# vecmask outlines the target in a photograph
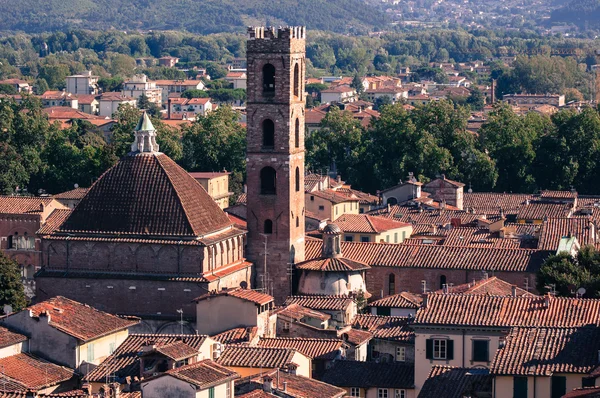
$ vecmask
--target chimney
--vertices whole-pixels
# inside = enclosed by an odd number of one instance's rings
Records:
[[[432,224],[431,227],[431,231],[432,235],[436,235],[437,233],[437,226],[434,224]]]
[[[550,303],[551,297],[551,296],[548,292],[544,297],[544,308],[548,308]]]
[[[167,115],[167,119],[171,120],[171,103],[172,99],[170,98],[168,98]]]
[[[516,297],[517,295],[517,287],[514,285],[512,285],[511,288],[511,293],[513,297]]]
[[[273,388],[273,378],[268,375],[267,375],[263,377],[263,391],[268,392],[266,393],[271,393]]]
[[[287,390],[287,381],[283,381],[283,392],[286,392]],[[600,355],[600,349],[599,351],[599,357]]]
[[[421,308],[427,308],[428,295],[426,294],[424,294],[422,300]]]
[[[92,393],[92,387],[90,383],[86,382],[82,385],[81,389],[85,392],[84,393],[87,395],[91,395]]]

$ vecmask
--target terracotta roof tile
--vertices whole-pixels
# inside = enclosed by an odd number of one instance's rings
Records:
[[[573,207],[569,204],[561,204],[532,201],[527,204],[522,205],[518,210],[516,215],[517,219],[532,220],[543,220],[546,218],[565,218],[570,216],[573,212]]]
[[[198,355],[198,349],[195,348],[187,344],[180,340],[176,341],[163,344],[157,344],[155,351],[176,361],[182,360],[194,356]]]
[[[41,228],[37,232],[38,235],[48,235],[52,233],[58,229],[62,224],[70,215],[72,211],[71,209],[56,209],[47,217],[45,222]]]
[[[374,338],[409,343],[414,343],[415,334],[410,325],[413,323],[414,318],[407,317],[385,316],[362,314],[358,314],[353,321],[352,328],[368,330],[373,333]]]
[[[211,338],[223,344],[238,344],[250,342],[257,333],[257,327],[237,327],[222,332],[215,335],[211,336]]]
[[[41,212],[41,205],[47,206],[52,203],[53,199],[49,197],[35,197],[13,196],[0,196],[0,213],[5,214],[33,214]]]
[[[274,298],[271,296],[261,292],[249,289],[236,288],[232,289],[222,290],[205,294],[195,299],[196,302],[209,299],[220,296],[229,296],[238,298],[247,301],[251,302],[258,305],[264,305],[273,302]]]
[[[289,296],[283,305],[298,304],[304,307],[316,310],[328,310],[333,311],[344,310],[353,303],[353,299],[347,296],[325,295],[314,295],[310,296]]]
[[[331,318],[331,315],[311,309],[307,308],[295,303],[283,307],[282,307],[274,311],[276,314],[298,321],[308,317],[315,318],[320,320],[325,321]]]
[[[108,357],[98,366],[85,376],[84,380],[95,382],[104,383],[107,376],[114,376],[118,380],[124,382],[126,377],[140,377],[140,358],[139,354],[145,346],[154,344],[165,345],[175,342],[180,341],[199,351],[202,345],[206,340],[207,336],[203,335],[178,335],[156,334],[130,334],[124,342],[117,348],[115,352]]]
[[[322,379],[326,383],[341,387],[351,387],[370,388],[374,387],[383,388],[399,388],[410,389],[414,388],[414,364],[405,364],[400,362],[384,363],[352,361],[336,361],[331,368],[326,371]]]
[[[285,348],[252,347],[243,345],[226,345],[221,355],[216,362],[223,366],[238,367],[265,368],[276,368],[280,369],[294,362],[292,360],[296,350]]]
[[[499,296],[448,294],[439,294],[433,293],[428,295],[426,305],[417,312],[415,323],[422,325],[456,325],[490,327],[578,327],[586,325],[600,325],[600,300],[552,297],[526,296]]]
[[[375,205],[379,203],[379,199],[377,196],[367,193],[349,188],[336,188],[336,192],[350,197],[353,196],[358,198],[360,204],[368,204]]]
[[[5,378],[10,381],[20,384],[26,389],[36,391],[47,387],[56,385],[71,379],[75,374],[73,370],[65,367],[59,366],[41,359],[29,354],[22,353],[0,359],[0,367],[2,370],[2,375],[0,378],[0,386]]]
[[[343,344],[342,340],[334,339],[308,338],[296,337],[292,338],[281,337],[277,338],[261,338],[258,343],[258,347],[277,348],[288,348],[293,349],[312,359],[332,360],[340,357],[340,352],[342,348]]]
[[[396,308],[415,309],[420,308],[422,301],[422,297],[420,294],[416,294],[408,292],[401,292],[401,293],[393,295],[371,302],[368,306],[375,307],[385,307]]]
[[[364,263],[359,262],[343,258],[321,258],[317,259],[309,260],[296,264],[296,269],[326,272],[339,272],[356,271],[370,269],[371,267]]]
[[[50,326],[82,341],[90,341],[117,331],[123,330],[139,323],[139,319],[124,319],[98,310],[90,306],[69,299],[61,296],[58,296],[28,307],[22,311],[29,311],[32,317],[38,318],[49,317],[48,323]]]
[[[346,342],[356,346],[363,344],[371,340],[375,335],[370,331],[351,328],[347,330],[340,333],[340,337],[344,339]]]
[[[568,393],[561,398],[600,398],[600,387],[586,387],[584,388],[578,388]]]
[[[448,293],[455,293],[477,295],[506,296],[509,296],[513,294],[513,287],[517,296],[535,296],[534,294],[507,282],[494,276],[486,279],[482,279],[478,281],[474,281],[470,283],[453,286],[448,288]],[[436,291],[436,293],[444,293],[443,289],[441,289]]]
[[[13,345],[26,341],[27,341],[27,336],[23,335],[10,330],[4,327],[0,326],[0,348],[4,348]]]
[[[126,156],[97,180],[61,228],[65,232],[119,233],[124,234],[153,235],[201,236],[219,231],[232,225],[230,220],[198,182],[166,155],[161,153],[145,154],[140,153]]]
[[[362,214],[344,214],[336,219],[335,223],[339,226],[342,231],[352,233],[380,233],[388,231],[392,229],[411,227],[411,224],[401,222],[390,219]]]
[[[253,398],[269,398],[279,396],[271,394],[265,393],[263,389],[263,377],[267,375],[271,376],[273,380],[273,388],[282,391],[285,383],[286,389],[286,397],[295,398],[340,398],[346,396],[346,390],[334,386],[317,380],[284,372],[277,373],[273,371],[271,372],[265,372],[259,375],[252,376],[236,381],[236,390],[241,388],[243,391],[252,390],[241,395],[236,395],[236,397]],[[276,384],[279,380],[279,385]]]
[[[577,197],[578,196],[576,191],[563,191],[547,190],[543,190],[540,194],[541,199],[542,198],[557,199],[573,199]]]
[[[540,236],[538,246],[539,250],[544,250],[557,251],[561,238],[568,236],[575,236],[581,245],[592,245],[596,243],[595,234],[595,228],[591,220],[584,218],[551,218],[543,222],[540,231]]]
[[[368,213],[371,215],[383,217],[406,223],[417,224],[426,224],[430,226],[433,224],[439,226],[451,223],[453,219],[459,219],[462,226],[472,223],[478,219],[482,215],[467,212],[462,210],[434,209],[428,210],[423,208],[419,209],[414,206],[394,205],[389,208],[389,212],[387,208],[370,212]]]
[[[357,202],[360,200],[357,198],[344,195],[345,194],[337,193],[335,190],[329,189],[319,191],[319,190],[309,192],[308,194],[324,199],[336,204],[340,203],[349,202]]]
[[[240,377],[237,373],[226,368],[208,359],[206,359],[192,364],[169,370],[163,374],[156,376],[158,378],[167,375],[174,377],[178,379],[194,385],[198,389],[204,389],[233,380]]]
[[[115,102],[134,101],[135,99],[131,97],[125,95],[121,92],[105,92],[107,93],[103,93],[100,97],[100,101],[110,101]]]
[[[63,192],[52,196],[56,199],[75,200],[79,200],[83,198],[88,192],[90,188],[83,188],[79,187],[69,191]]]
[[[490,211],[494,213],[498,213],[501,207],[505,213],[513,213],[527,200],[531,200],[534,196],[529,194],[495,193],[464,193],[463,202],[463,208],[473,208],[478,213],[487,213]]]
[[[436,365],[432,367],[431,371],[422,388],[419,394],[419,398],[462,398],[466,396],[491,396],[492,390],[493,377],[489,373],[488,369],[470,368],[463,368],[457,367]],[[481,395],[476,393],[483,393]]]
[[[586,326],[575,328],[548,327],[526,328],[514,328],[506,338],[505,345],[498,350],[491,367],[492,375],[527,375],[550,376],[555,373],[580,373],[587,374],[599,367],[598,362],[598,353],[600,349],[600,329],[596,326]]]

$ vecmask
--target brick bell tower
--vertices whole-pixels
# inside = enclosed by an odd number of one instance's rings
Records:
[[[293,264],[304,260],[305,252],[304,243],[305,225],[304,172],[305,150],[304,146],[305,78],[305,27],[268,28],[251,26],[248,30],[247,55],[247,223],[248,227],[247,256],[254,264],[254,286],[260,288],[273,295],[278,303],[282,303],[291,292],[291,268]]]

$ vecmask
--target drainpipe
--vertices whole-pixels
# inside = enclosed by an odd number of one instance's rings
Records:
[[[465,330],[463,330],[462,333],[462,366],[464,369],[465,365]]]

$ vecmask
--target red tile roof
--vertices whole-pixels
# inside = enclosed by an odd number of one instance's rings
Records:
[[[283,337],[277,338],[261,338],[258,343],[258,347],[279,348],[290,348],[295,350],[312,359],[333,360],[340,357],[343,346],[342,340],[336,339],[307,338],[297,337],[289,338]]]
[[[463,202],[463,206],[465,209],[472,208],[478,213],[488,213],[489,210],[496,215],[501,207],[505,213],[511,213],[515,211],[527,200],[531,200],[534,196],[529,194],[495,193],[470,193],[464,193]]]
[[[312,309],[306,308],[294,303],[287,306],[279,308],[275,312],[276,314],[298,321],[308,317],[315,318],[320,320],[325,321],[331,318],[330,314],[323,313]]]
[[[270,372],[265,372],[259,375],[251,376],[241,380],[236,381],[236,390],[239,388],[246,392],[249,388],[253,390],[238,397],[251,398],[269,398],[279,396],[271,394],[265,393],[263,389],[263,376],[270,375],[273,380],[273,388],[282,391],[285,383],[286,389],[285,396],[292,398],[340,398],[346,396],[346,390],[334,386],[317,380],[284,372],[277,373],[274,371]]]
[[[532,201],[527,204],[522,205],[518,210],[516,215],[517,219],[530,220],[543,220],[546,218],[565,218],[570,216],[574,210],[571,204],[563,204],[549,203]]]
[[[454,325],[492,327],[578,327],[586,325],[600,325],[600,300],[552,297],[526,296],[513,297],[509,296],[466,295],[460,294],[437,294],[433,293],[428,295],[426,305],[417,312],[415,323],[422,325]]]
[[[58,229],[62,224],[70,215],[72,211],[71,209],[56,209],[47,217],[45,222],[41,228],[37,232],[38,235],[48,235],[52,233]]]
[[[124,342],[117,348],[115,352],[105,359],[99,366],[94,369],[84,377],[85,381],[104,383],[108,376],[113,376],[124,380],[127,376],[134,377],[140,377],[140,358],[139,354],[145,346],[152,345],[167,345],[176,341],[180,341],[199,351],[202,345],[208,337],[204,335],[178,335],[156,334],[130,334]]]
[[[513,287],[517,296],[535,296],[534,294],[507,282],[494,276],[486,279],[482,279],[478,281],[474,281],[470,283],[448,287],[448,293],[455,293],[477,295],[504,296],[508,296],[513,294]],[[444,293],[443,288],[435,292],[438,293]]]
[[[572,373],[587,374],[600,367],[598,363],[598,353],[600,349],[600,329],[596,326],[586,326],[577,328],[545,327],[531,328],[514,328],[506,338],[505,345],[498,350],[491,368],[492,375],[527,375],[550,376],[556,373]]]
[[[342,231],[350,233],[372,233],[376,234],[388,231],[394,229],[411,227],[411,224],[401,222],[390,219],[362,214],[344,214],[336,219],[335,223],[339,226]]]
[[[562,396],[562,398],[600,398],[600,387],[587,387],[583,388],[578,388]]]
[[[307,192],[307,194],[321,198],[329,201],[335,204],[347,202],[356,202],[360,200],[355,197],[351,197],[338,193],[334,190],[330,189],[325,189],[327,190]]]
[[[408,317],[386,316],[363,314],[359,314],[354,318],[352,328],[367,330],[373,333],[374,338],[378,339],[395,341],[399,342],[410,343],[414,343],[415,334],[411,326],[412,322],[414,318]]]
[[[296,350],[285,348],[252,347],[243,345],[226,345],[221,355],[217,361],[220,365],[228,367],[271,368],[276,368],[280,369],[293,363],[292,360]]]
[[[36,197],[14,196],[0,196],[0,213],[5,214],[33,214],[41,212],[41,206],[47,206],[52,203],[53,199],[49,197]]]
[[[353,299],[347,296],[325,295],[313,295],[309,296],[289,296],[285,301],[284,305],[298,304],[304,307],[316,310],[324,310],[335,311],[344,310],[353,303]]]
[[[74,377],[75,374],[73,370],[65,367],[59,366],[29,354],[21,353],[0,359],[0,369],[2,369],[2,374],[0,377],[0,386],[2,385],[5,378],[10,381],[20,385],[28,390],[37,391],[47,387],[53,386],[69,380]]]
[[[218,334],[211,336],[211,338],[223,344],[238,344],[250,342],[257,333],[257,327],[239,327],[224,331]]]
[[[23,335],[10,330],[4,327],[0,326],[0,348],[4,348],[13,345],[26,341],[27,341],[27,336]]]
[[[32,305],[22,311],[30,311],[32,317],[37,318],[48,317],[48,324],[58,330],[84,342],[90,341],[115,332],[126,329],[139,323],[139,319],[124,319],[98,310],[90,306],[69,299],[61,296],[58,296],[42,302]]]
[[[61,228],[60,232],[89,233],[112,233],[142,235],[179,236],[197,237],[216,232],[232,226],[230,220],[198,182],[166,155],[160,153],[144,154],[136,153],[123,158],[97,180]]]
[[[540,232],[538,247],[541,250],[557,251],[561,238],[568,236],[575,236],[581,245],[593,245],[597,242],[595,235],[595,228],[592,221],[586,218],[551,218],[543,222]]]
[[[202,179],[206,178],[209,179],[213,178],[226,176],[231,174],[231,172],[224,171],[222,172],[189,172],[189,175],[197,179],[199,178]]]
[[[430,373],[423,386],[419,394],[419,398],[462,398],[466,396],[492,396],[492,390],[493,378],[489,373],[487,369],[471,368],[464,368],[448,366],[435,365],[431,369]]]
[[[249,289],[236,288],[232,289],[226,289],[218,291],[205,294],[195,299],[196,302],[205,300],[220,296],[229,296],[238,298],[247,301],[251,302],[258,305],[264,305],[273,302],[274,298],[267,294]]]
[[[541,199],[542,198],[557,199],[573,199],[577,197],[578,196],[576,191],[559,191],[547,190],[543,190],[540,194]]]
[[[88,192],[90,188],[83,188],[79,187],[81,188],[76,188],[72,190],[64,192],[54,195],[52,196],[56,199],[73,200],[79,200],[83,198]]]
[[[355,346],[361,345],[371,340],[374,336],[371,331],[349,328],[348,330],[342,331],[338,335],[345,341]]]
[[[296,269],[312,271],[329,272],[346,272],[370,269],[371,267],[364,263],[359,262],[343,258],[321,258],[317,259],[309,260],[296,264]]]
[[[176,341],[163,344],[157,344],[155,351],[176,361],[178,361],[198,355],[198,349],[191,346],[187,344],[180,340]]]
[[[95,100],[97,103],[97,96],[93,94],[78,94],[77,96],[78,104],[81,105],[91,105]]]
[[[380,388],[393,388],[410,389],[414,388],[414,364],[407,364],[399,362],[385,363],[350,361],[336,361],[331,368],[326,371],[322,378],[324,382],[341,387]]]
[[[104,92],[100,97],[100,101],[124,102],[127,101],[134,101],[135,99],[131,97],[125,95],[121,92]]]
[[[238,374],[208,359],[206,359],[196,363],[169,370],[165,373],[149,379],[150,380],[168,375],[191,384],[195,386],[198,389],[206,389],[219,384],[239,378]]]
[[[415,309],[420,308],[422,301],[422,297],[420,294],[416,294],[408,292],[401,292],[401,293],[393,295],[371,302],[368,306],[375,307],[385,307],[396,308]]]
[[[353,196],[358,198],[360,204],[370,204],[375,205],[379,203],[379,198],[374,195],[349,188],[341,187],[343,188],[335,188],[336,192],[351,197]]]

